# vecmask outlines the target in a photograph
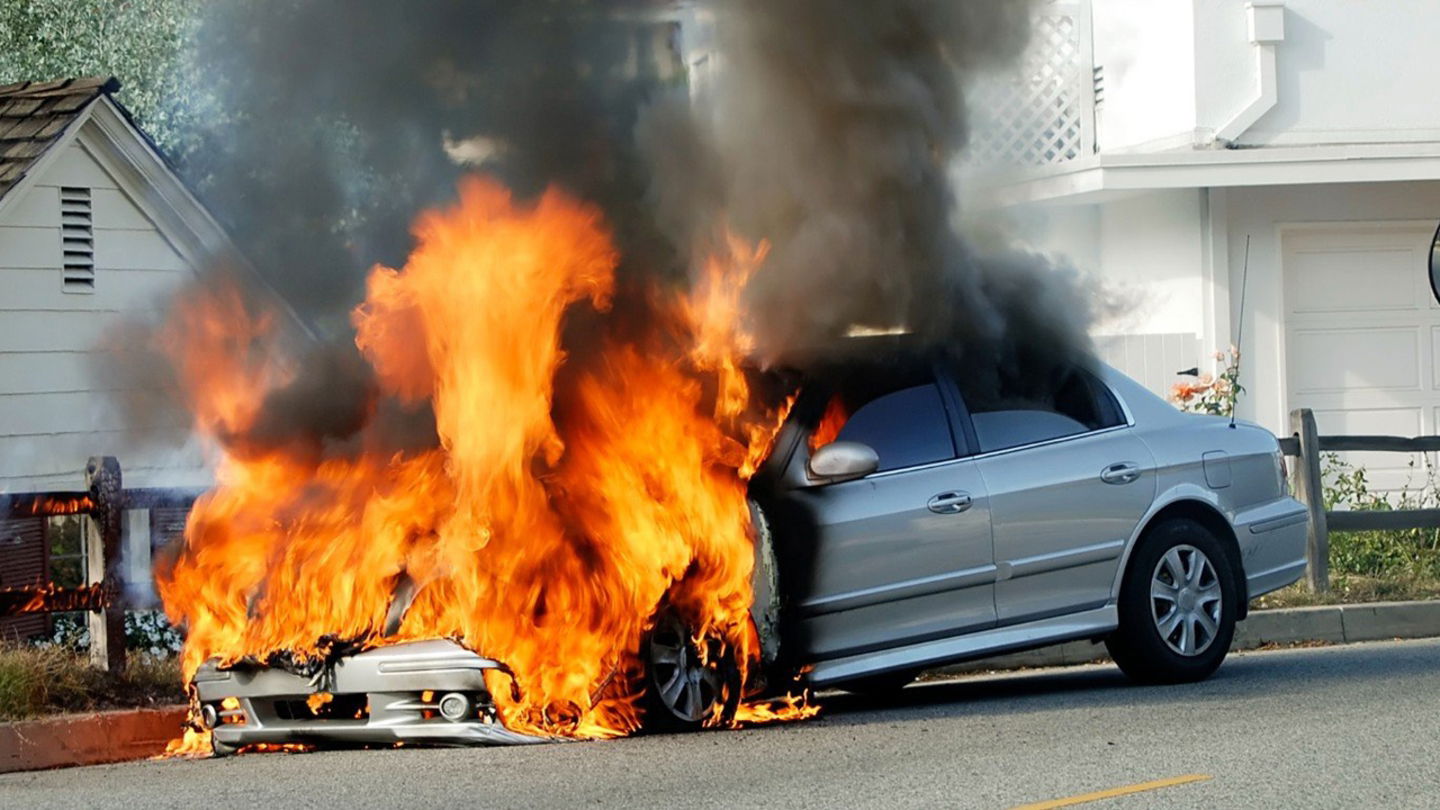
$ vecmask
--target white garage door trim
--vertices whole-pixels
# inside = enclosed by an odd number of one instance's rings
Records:
[[[1280,228],[1285,310],[1284,348],[1287,408],[1308,407],[1315,411],[1320,433],[1375,433],[1413,435],[1440,433],[1440,311],[1429,287],[1428,260],[1435,223],[1420,221],[1325,223]],[[1424,472],[1410,469],[1412,457],[1401,454],[1354,454],[1348,454],[1347,461],[1366,467],[1376,488],[1389,489],[1424,480]]]

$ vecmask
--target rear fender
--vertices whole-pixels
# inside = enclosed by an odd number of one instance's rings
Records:
[[[1151,527],[1171,518],[1188,518],[1200,523],[1208,529],[1229,549],[1231,570],[1242,596],[1237,616],[1242,621],[1248,614],[1249,599],[1246,576],[1239,546],[1233,527],[1223,511],[1219,499],[1212,490],[1189,483],[1178,483],[1156,499],[1133,533],[1121,558],[1112,587],[1111,603],[1118,602],[1121,587],[1132,555]]]

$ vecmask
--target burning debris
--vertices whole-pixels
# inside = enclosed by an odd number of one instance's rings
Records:
[[[270,275],[311,320],[340,337],[319,348],[296,337],[284,312],[220,275],[181,295],[150,343],[172,368],[197,429],[217,447],[215,488],[195,502],[182,545],[157,576],[169,617],[186,628],[185,678],[220,667],[272,666],[300,678],[334,667],[336,649],[361,656],[406,643],[447,639],[505,664],[483,670],[495,718],[513,733],[588,738],[631,733],[642,725],[639,648],[660,610],[678,614],[708,668],[728,667],[709,726],[813,715],[801,694],[753,705],[741,702],[760,681],[761,641],[751,620],[755,550],[746,489],[789,411],[791,390],[755,373],[758,364],[836,359],[854,326],[885,330],[897,324],[1004,368],[1006,356],[1050,354],[1060,363],[1083,352],[1086,307],[1072,284],[1029,257],[984,258],[957,235],[948,164],[964,143],[963,72],[1020,50],[1026,33],[1026,4],[848,3],[741,0],[712,7],[723,65],[695,102],[670,97],[646,107],[593,66],[625,39],[587,40],[597,18],[565,3],[454,3],[395,19],[393,5],[316,1],[263,21],[260,37],[228,39],[223,9],[207,29],[233,61],[257,58],[238,97],[251,100],[285,82],[266,108],[291,104],[289,76],[297,61],[380,51],[391,77],[332,70],[327,113],[355,128],[351,156],[402,156],[416,171],[376,162],[362,184],[299,137],[281,150],[266,136],[267,161],[295,171],[236,184],[258,198],[311,183],[286,224],[254,206],[234,215],[269,265],[302,235],[316,246],[288,257],[343,271],[356,247],[322,237],[355,220],[357,188],[377,197],[362,218],[381,236],[419,207],[406,260],[371,268],[343,331],[331,313],[347,282],[298,271]],[[486,176],[454,177],[461,144],[484,144]],[[258,145],[243,129],[230,139],[232,159]],[[433,147],[417,158],[415,133],[428,127]],[[476,97],[499,87],[513,92],[485,108]],[[425,207],[456,182],[458,201]],[[194,733],[177,750],[195,750],[203,740]],[[651,4],[619,3],[622,17]]]

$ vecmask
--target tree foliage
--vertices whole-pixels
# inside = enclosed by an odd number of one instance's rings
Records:
[[[200,0],[3,0],[0,4],[0,83],[39,81],[95,75],[114,75],[123,85],[116,98],[132,112],[143,127],[173,160],[185,155],[193,108],[188,93],[177,91],[190,81],[187,50],[200,14]]]

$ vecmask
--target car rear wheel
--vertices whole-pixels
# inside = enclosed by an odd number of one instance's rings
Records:
[[[681,731],[699,729],[714,716],[723,725],[733,717],[739,700],[741,688],[739,672],[727,647],[721,639],[712,637],[696,642],[696,635],[673,609],[665,608],[658,615],[642,646],[642,657],[645,667],[644,692],[642,698],[645,731]]]
[[[1238,607],[1238,591],[1228,549],[1206,527],[1189,519],[1172,519],[1149,530],[1131,560],[1122,585],[1118,607],[1120,628],[1105,641],[1111,656],[1127,676],[1142,683],[1177,683],[1199,681],[1212,675],[1224,659],[1232,642]]]

